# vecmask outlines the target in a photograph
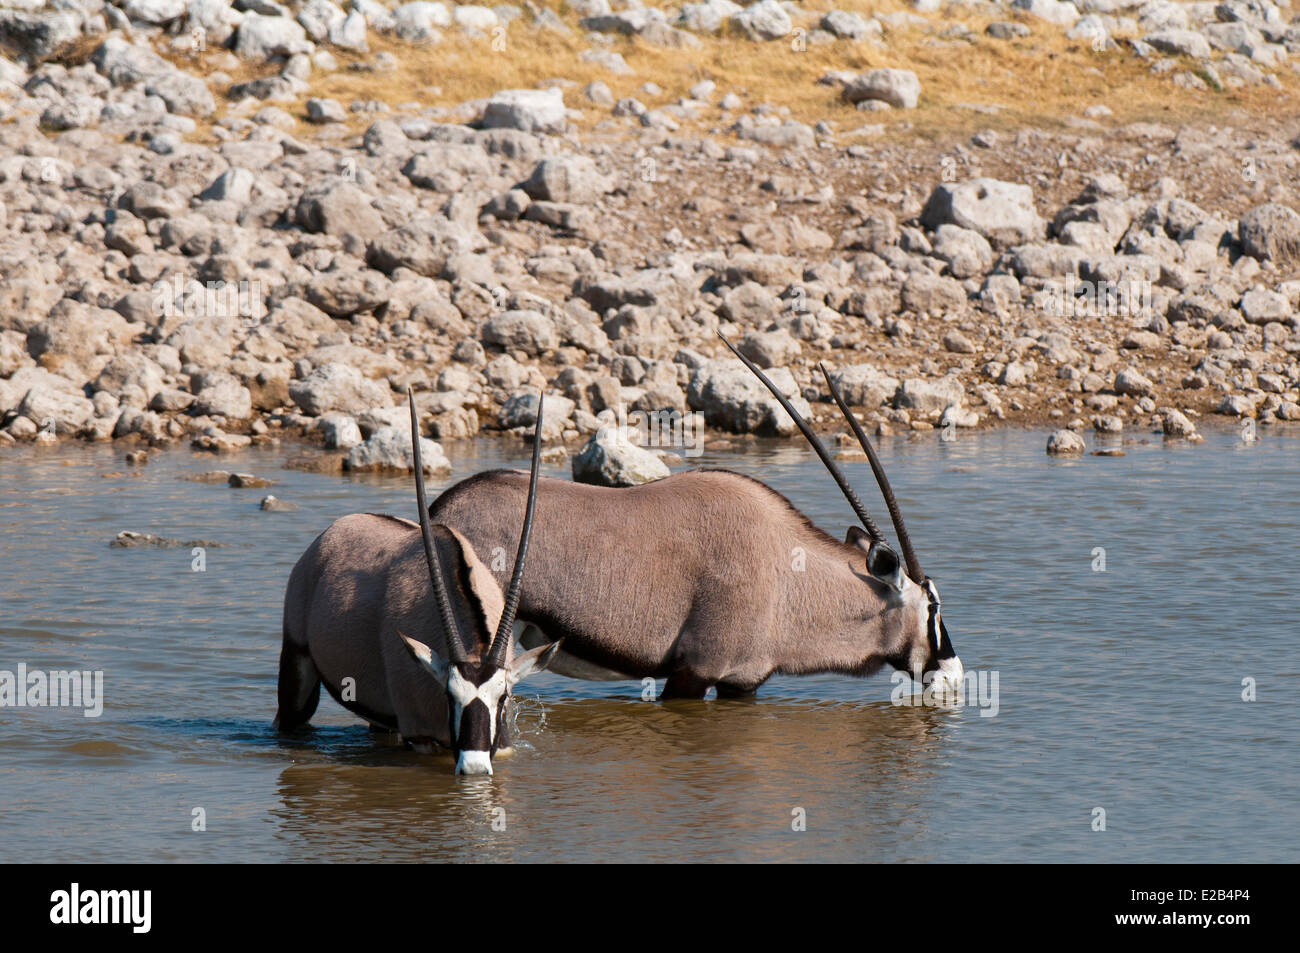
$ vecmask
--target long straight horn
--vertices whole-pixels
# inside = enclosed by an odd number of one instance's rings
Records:
[[[444,629],[449,660],[456,665],[466,662],[466,656],[453,610],[445,588],[429,520],[422,465],[418,419],[412,391],[408,386],[408,400],[410,409],[412,446],[419,520],[426,560]]]
[[[872,519],[840,469],[811,428],[786,398],[757,366],[745,356],[719,331],[718,335],[723,342],[771,392],[811,445],[836,482],[870,537],[874,542],[884,542],[884,537],[879,528]]]
[[[819,368],[823,374],[832,397],[849,424],[857,440],[866,454],[890,515],[909,575],[916,583],[921,584],[925,578],[905,527],[895,496],[876,452],[856,417],[852,414],[832,380],[824,364],[819,363]]]
[[[524,520],[512,575],[506,595],[504,609],[486,661],[498,668],[504,664],[506,652],[509,646],[519,601],[523,574],[531,534],[535,503],[542,429],[544,393],[539,391],[532,455],[529,487]]]

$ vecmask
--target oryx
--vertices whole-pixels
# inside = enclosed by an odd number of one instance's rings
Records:
[[[757,480],[726,470],[694,470],[635,487],[615,489],[544,478],[536,515],[540,536],[526,574],[516,627],[525,648],[564,639],[549,668],[560,674],[587,679],[666,678],[665,696],[700,698],[713,685],[721,696],[749,695],[771,675],[829,672],[869,675],[887,663],[922,681],[936,677],[942,690],[959,686],[964,674],[943,622],[937,587],[921,570],[884,471],[865,434],[826,374],[831,392],[866,453],[889,509],[904,557],[899,559],[811,428],[757,367],[737,353],[782,404],[826,465],[862,522],[840,542],[815,527],[786,498]],[[463,534],[481,552],[508,544],[526,504],[524,479],[515,471],[482,472],[449,488],[433,503],[431,517]]]
[[[285,597],[276,725],[283,732],[307,723],[317,706],[321,681],[338,702],[378,728],[399,732],[405,741],[424,751],[435,743],[456,753],[459,774],[492,774],[492,755],[510,748],[505,719],[513,685],[530,672],[546,667],[557,646],[541,645],[514,657],[512,632],[530,539],[536,495],[542,402],[540,398],[526,498],[516,523],[517,554],[506,595],[465,536],[446,525],[430,525],[423,477],[419,431],[413,397],[409,394],[419,524],[388,515],[354,514],[336,521],[310,545],[293,569]]]

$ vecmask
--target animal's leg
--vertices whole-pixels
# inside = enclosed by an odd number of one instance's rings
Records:
[[[668,678],[661,696],[664,699],[703,699],[708,689],[713,683],[688,670],[679,668],[672,673]]]
[[[294,644],[286,630],[282,646],[278,682],[278,711],[272,726],[281,731],[290,731],[307,723],[315,712],[319,702],[320,676],[307,650]]]
[[[708,601],[695,607],[679,635],[673,650],[673,666],[661,697],[702,699],[710,686],[716,685],[722,695],[722,677],[732,674],[729,663],[728,635],[734,627],[734,621],[743,610],[743,601],[726,592],[714,592]]]
[[[395,666],[388,667],[386,689],[393,708],[396,729],[404,741],[425,754],[431,749],[430,744],[448,748],[453,742],[450,732],[446,693],[428,673]]]

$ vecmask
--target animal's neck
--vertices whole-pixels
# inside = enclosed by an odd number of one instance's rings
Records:
[[[777,671],[783,674],[810,674],[822,672],[868,673],[884,661],[886,636],[885,627],[889,614],[881,611],[886,606],[872,607],[868,603],[875,598],[864,573],[854,572],[855,563],[861,563],[861,556],[848,548],[833,544],[808,551],[804,569],[783,574],[783,592],[772,628],[777,646]]]

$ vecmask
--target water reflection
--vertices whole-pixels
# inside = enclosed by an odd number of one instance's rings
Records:
[[[548,703],[545,733],[531,733],[530,746],[503,760],[491,779],[461,779],[451,774],[451,758],[396,749],[355,748],[370,740],[364,727],[312,740],[278,776],[277,836],[295,859],[356,859],[360,856],[422,861],[483,859],[548,860],[602,859],[657,862],[706,854],[714,859],[872,859],[871,846],[919,839],[923,833],[909,816],[913,807],[933,797],[932,782],[943,763],[947,720],[961,716],[932,711],[908,712],[880,703],[627,702],[604,699],[573,699]],[[791,830],[797,808],[806,815],[806,832]]]

